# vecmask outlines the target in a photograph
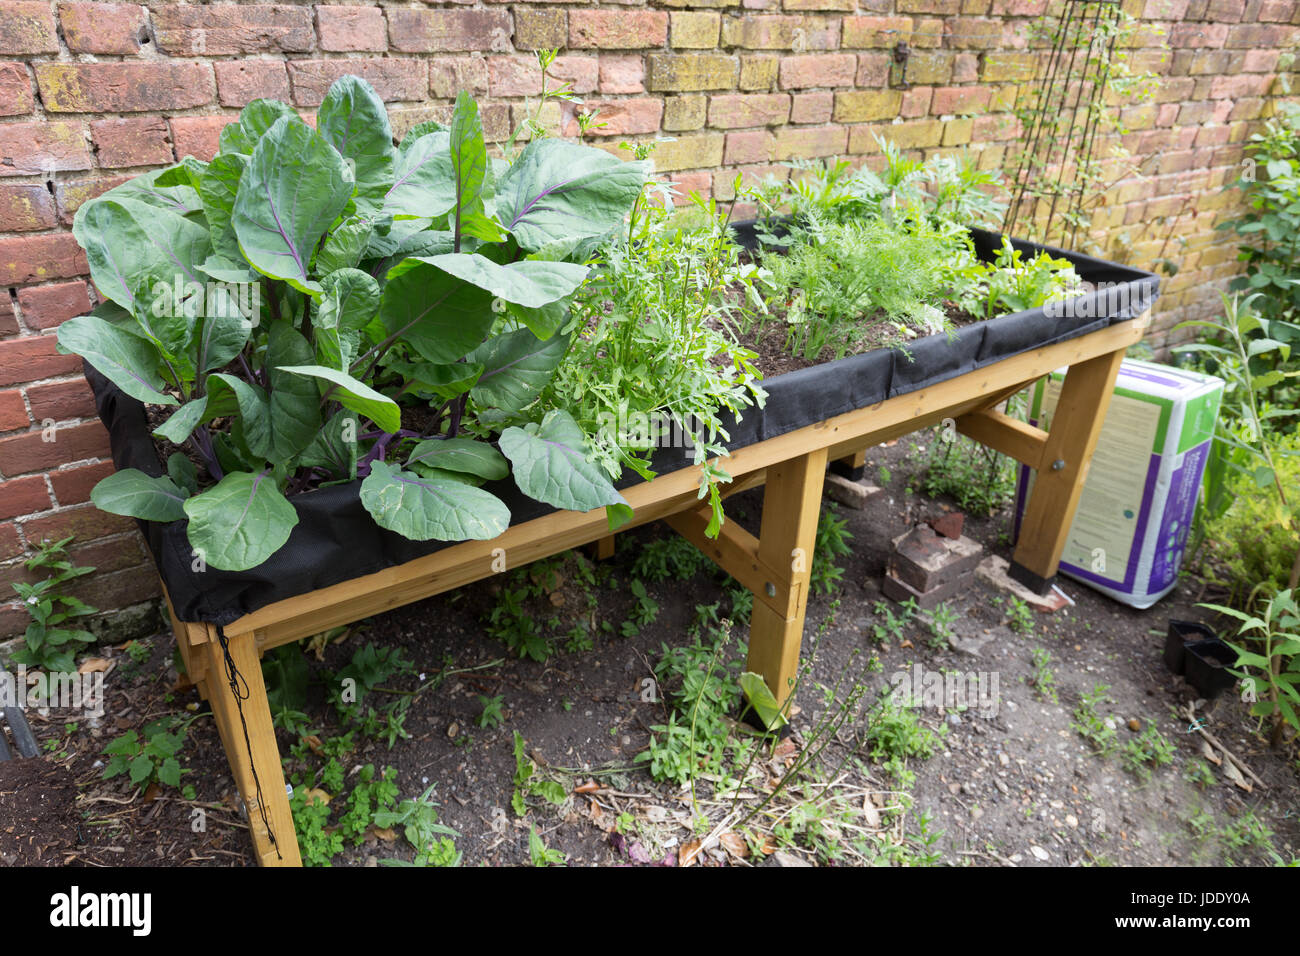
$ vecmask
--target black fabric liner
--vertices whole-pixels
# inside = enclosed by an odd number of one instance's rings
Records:
[[[1069,259],[1084,281],[1123,286],[1124,295],[1093,291],[1075,301],[1096,300],[1072,315],[1053,316],[1038,308],[964,326],[952,337],[942,333],[908,342],[906,351],[884,348],[780,375],[762,383],[768,394],[765,409],[748,408],[739,419],[724,414],[729,450],[746,446],[970,372],[1027,351],[1081,336],[1138,315],[1155,301],[1160,280],[1153,274],[1046,246],[1051,254]],[[300,518],[286,543],[262,565],[248,571],[194,570],[194,556],[185,534],[186,524],[138,521],[179,619],[225,625],[268,604],[388,568],[437,551],[456,542],[415,542],[378,527],[360,502],[358,482],[305,492],[291,498]],[[135,468],[155,477],[165,471],[155,449],[142,403],[124,394],[88,364],[84,364],[100,416],[108,430],[114,463],[118,469]],[[509,506],[513,526],[556,510],[521,494],[510,478],[483,486]],[[691,465],[690,449],[664,448],[653,457],[653,469],[661,475]],[[1001,242],[999,234],[971,229],[980,258],[991,261]],[[752,248],[755,241],[752,221],[735,225],[739,241]],[[1031,255],[1045,247],[1013,240],[1014,246]],[[642,480],[629,469],[617,487],[625,488]],[[1116,299],[1129,305],[1108,312],[1108,306]]]

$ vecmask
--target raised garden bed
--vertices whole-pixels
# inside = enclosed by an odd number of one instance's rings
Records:
[[[1071,262],[1083,279],[1099,287],[1071,301],[1069,309],[1039,308],[961,327],[953,335],[935,334],[909,342],[907,353],[888,347],[780,375],[762,382],[769,396],[764,409],[748,409],[740,420],[727,415],[728,448],[733,451],[978,370],[1030,351],[1081,337],[1140,315],[1154,299],[1159,281],[1154,275],[1063,250],[1046,250]],[[452,542],[411,540],[379,527],[361,504],[358,481],[295,495],[291,500],[301,519],[286,544],[259,567],[246,571],[194,570],[193,550],[185,534],[186,522],[139,522],[180,620],[226,624],[276,601],[379,571],[452,546]],[[164,474],[142,403],[130,398],[87,364],[86,373],[94,391],[99,414],[109,432],[116,468],[136,468],[150,475]],[[508,478],[484,486],[508,504],[515,525],[556,510],[521,494]],[[691,466],[682,449],[663,449],[654,457],[654,469],[661,475]],[[972,231],[981,258],[989,259],[1001,242],[1000,235],[977,229]],[[1032,255],[1045,247],[1013,239],[1014,246]],[[752,236],[752,223],[739,223],[736,230],[742,243]],[[640,480],[630,473],[616,484],[623,490]]]
[[[322,105],[318,134],[281,104],[254,104],[222,138],[228,170],[186,163],[142,184],[150,202],[178,200],[191,217],[200,196],[206,231],[138,199],[101,197],[79,214],[77,227],[101,289],[112,280],[117,311],[67,323],[59,340],[115,376],[86,367],[121,477],[96,503],[140,517],[143,531],[158,565],[187,673],[211,703],[263,863],[296,863],[297,848],[258,657],[266,650],[580,545],[611,539],[611,530],[663,518],[754,594],[748,669],[762,675],[779,704],[788,703],[797,672],[810,568],[792,555],[812,555],[826,464],[940,420],[1040,471],[1012,569],[1041,591],[1051,583],[1124,350],[1141,339],[1157,280],[1149,274],[1062,252],[1093,292],[1047,305],[782,374],[764,382],[766,405],[725,416],[727,493],[765,484],[762,525],[757,538],[700,502],[699,471],[682,448],[658,448],[650,481],[627,471],[616,487],[581,464],[582,432],[563,407],[529,419],[523,405],[473,401],[457,379],[463,358],[500,371],[510,364],[490,347],[511,335],[550,342],[562,321],[544,307],[565,302],[587,273],[586,266],[546,258],[545,248],[597,239],[620,223],[641,189],[639,169],[583,147],[534,141],[496,176],[512,238],[481,204],[486,157],[473,101],[461,97],[450,130],[424,130],[393,151],[381,102],[360,81],[345,77]],[[176,251],[216,249],[197,271],[270,285],[266,333],[219,323],[206,312],[201,345],[196,324],[144,318],[158,303],[137,298]],[[370,476],[321,483],[304,450],[341,422],[344,408],[379,427],[362,464]],[[473,492],[441,470],[385,462],[385,443],[421,442],[437,449],[481,403],[487,412],[471,431]],[[1062,366],[1070,366],[1051,434],[1010,419],[995,406],[1028,384]],[[403,388],[450,398],[425,426],[401,434],[397,404],[373,374],[393,342],[403,348]],[[201,489],[191,461],[160,457],[144,401],[176,405],[165,434],[179,444],[192,435],[216,485]],[[293,171],[306,156],[332,197],[329,209],[306,208]],[[394,239],[398,224],[435,206],[447,228]],[[148,215],[165,220],[166,253],[150,271]],[[307,238],[281,225],[287,210],[314,214],[323,225]],[[363,150],[346,169],[339,153],[357,147],[356,126],[367,126],[370,151],[388,151],[391,167]],[[1002,237],[974,229],[974,251],[989,261]],[[146,263],[117,263],[115,244],[123,234]],[[404,251],[366,260],[379,218],[386,223],[379,245]],[[205,424],[225,421],[234,436],[215,446]],[[194,537],[199,526],[222,560],[205,560]],[[354,436],[341,454],[358,476],[359,443]],[[372,238],[344,250],[348,222]],[[491,314],[510,311],[517,330],[504,333]],[[403,495],[415,485],[423,497],[411,515]],[[320,254],[352,264],[320,272]],[[308,433],[294,438],[295,413],[310,419]],[[464,226],[479,243],[459,251]],[[400,191],[411,179],[422,183],[413,198]]]

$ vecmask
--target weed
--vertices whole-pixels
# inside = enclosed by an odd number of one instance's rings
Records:
[[[837,509],[830,505],[821,513],[816,533],[813,561],[810,571],[810,584],[813,591],[823,594],[829,594],[841,585],[844,568],[835,563],[835,559],[849,554],[851,549],[847,543],[854,536],[847,529],[848,521],[839,517]]]
[[[567,856],[563,852],[547,847],[538,833],[535,826],[530,825],[529,840],[529,847],[530,861],[534,867],[561,866],[566,864]]]
[[[139,734],[132,728],[111,742],[102,752],[109,759],[102,773],[102,778],[109,779],[125,773],[135,787],[146,787],[152,783],[179,788],[181,776],[190,771],[181,767],[177,756],[184,744],[189,726],[198,716],[169,715],[147,723]]]
[[[502,713],[503,695],[490,696],[478,695],[481,711],[476,721],[479,727],[490,729],[500,727],[505,721]]]
[[[435,785],[430,785],[418,799],[405,799],[394,809],[376,812],[372,821],[376,827],[387,829],[402,827],[405,838],[416,851],[414,862],[386,860],[380,862],[390,866],[451,867],[460,865],[461,853],[457,850],[453,838],[460,835],[457,831],[438,822],[437,805],[430,799]]]
[[[945,602],[941,602],[930,612],[928,624],[931,636],[929,641],[930,647],[938,649],[947,647],[954,634],[953,624],[961,617],[958,612]]]
[[[1035,613],[1028,603],[1012,595],[1009,600],[1007,613],[1008,625],[1012,631],[1027,634],[1034,630],[1036,621]]]
[[[1110,701],[1107,685],[1099,684],[1090,692],[1082,697],[1073,714],[1072,728],[1087,740],[1096,748],[1095,753],[1101,756],[1110,756],[1117,748],[1117,734],[1112,718],[1103,718],[1098,711],[1099,707]]]
[[[876,643],[886,645],[891,642],[901,642],[907,626],[919,612],[914,598],[909,598],[907,602],[897,605],[881,600],[873,604],[873,612],[879,620],[872,627],[872,635]],[[893,610],[896,605],[899,609],[897,616]]]
[[[516,766],[513,782],[514,788],[511,800],[511,805],[517,816],[523,817],[528,811],[527,797],[538,796],[557,806],[562,806],[568,797],[562,785],[555,781],[540,778],[536,763],[525,754],[525,740],[516,730],[513,736],[513,748]]]
[[[66,547],[73,538],[69,537],[53,543],[43,542],[24,564],[29,571],[45,571],[47,576],[34,583],[19,581],[12,584],[30,618],[24,636],[24,644],[11,653],[11,659],[16,663],[53,672],[72,672],[77,647],[94,642],[94,635],[85,630],[67,626],[76,619],[96,613],[96,609],[73,597],[59,592],[65,583],[95,571],[94,567],[75,566],[67,556]]]
[[[631,576],[657,582],[669,580],[688,581],[709,566],[710,562],[691,542],[676,533],[646,543],[632,565]]]
[[[1154,723],[1148,722],[1144,731],[1137,737],[1129,739],[1120,750],[1119,755],[1122,765],[1128,770],[1143,779],[1149,778],[1151,767],[1160,767],[1172,764],[1176,751],[1175,746],[1162,735]]]
[[[1059,704],[1059,698],[1055,674],[1051,666],[1051,655],[1045,648],[1037,647],[1032,650],[1031,654],[1033,670],[1029,681],[1043,701],[1053,704]]]

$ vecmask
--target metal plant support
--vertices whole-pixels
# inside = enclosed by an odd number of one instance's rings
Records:
[[[1089,182],[1096,177],[1095,149],[1111,73],[1121,12],[1119,0],[1064,0],[1059,19],[1046,35],[1051,44],[1050,53],[1040,59],[1032,89],[1017,89],[1017,112],[1023,126],[1016,170],[1009,184],[1013,197],[1005,215],[1003,234],[1035,238],[1039,242],[1077,249],[1080,230],[1086,230],[1092,216],[1085,205]]]

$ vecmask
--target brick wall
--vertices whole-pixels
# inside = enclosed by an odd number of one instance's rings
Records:
[[[101,568],[80,591],[102,609],[139,605],[158,594],[153,572],[131,521],[99,513],[88,502],[89,489],[107,471],[107,442],[74,358],[55,354],[53,330],[94,302],[85,260],[67,228],[79,204],[139,171],[189,154],[208,159],[220,129],[250,98],[281,97],[310,114],[334,77],[351,72],[367,78],[389,104],[398,134],[425,118],[446,118],[459,88],[478,96],[488,137],[500,141],[522,117],[539,83],[530,50],[563,47],[552,74],[569,82],[606,124],[593,138],[613,150],[623,140],[672,136],[654,152],[658,168],[687,189],[730,200],[734,176],[786,175],[789,159],[840,156],[870,162],[878,131],[911,150],[972,146],[989,167],[1000,165],[1015,129],[1008,112],[1018,82],[1033,76],[1034,58],[1025,38],[1046,0],[649,0],[591,3],[497,0],[439,3],[107,3],[0,0],[0,579],[0,638],[20,631],[27,620],[21,608],[5,602],[31,544],[75,533],[77,560]],[[1276,93],[1279,56],[1292,47],[1300,19],[1295,0],[1126,0],[1126,9],[1167,35],[1168,51],[1154,28],[1140,31],[1133,62],[1164,77],[1154,102],[1124,109],[1124,144],[1143,161],[1144,178],[1122,184],[1097,220],[1110,255],[1148,267],[1161,252],[1166,217],[1179,215],[1167,253],[1183,267],[1166,285],[1156,342],[1175,321],[1206,315],[1235,266],[1233,248],[1212,226],[1236,198],[1218,188],[1234,177],[1242,145]],[[890,87],[891,52],[901,40],[910,44],[906,89]],[[577,131],[573,104],[555,104],[545,120],[568,134]]]

